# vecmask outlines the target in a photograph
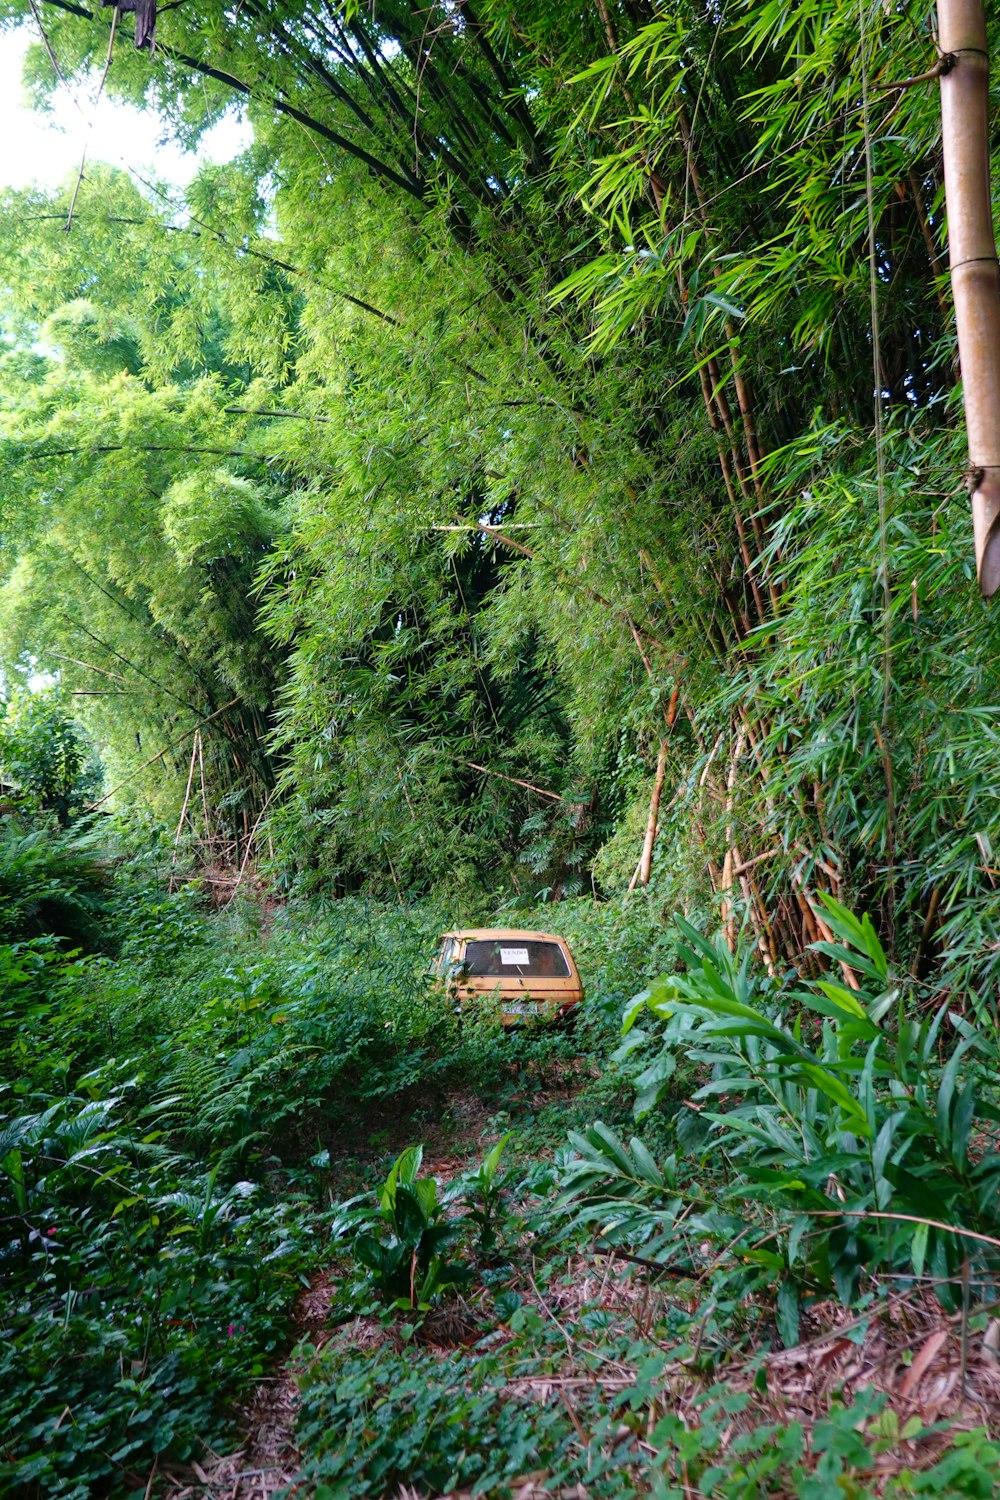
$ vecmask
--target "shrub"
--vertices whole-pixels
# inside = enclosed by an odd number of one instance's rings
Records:
[[[797,1286],[835,1290],[846,1301],[856,1294],[862,1270],[889,1270],[918,1277],[930,1271],[945,1305],[955,1305],[954,1280],[965,1274],[981,1290],[991,1282],[996,1258],[990,1240],[1000,1235],[1000,1161],[991,1136],[999,1115],[993,1094],[1000,1053],[995,1041],[944,1004],[928,1016],[908,1014],[871,924],[824,897],[825,917],[837,941],[816,945],[825,956],[862,974],[865,988],[851,989],[838,974],[772,998],[758,989],[747,954],[736,958],[721,936],[712,943],[679,918],[685,971],[656,982],[636,997],[625,1015],[626,1048],[647,1039],[638,1023],[645,1014],[656,1017],[663,1053],[643,1074],[639,1112],[650,1109],[679,1054],[700,1068],[702,1081],[675,1125],[680,1148],[696,1154],[704,1147],[730,1163],[735,1176],[717,1189],[724,1219],[708,1214],[697,1223],[701,1232],[730,1236],[734,1218],[758,1244],[757,1254],[783,1278],[783,1327],[789,1340],[797,1333]],[[608,1131],[576,1140],[579,1154],[566,1179],[567,1201],[582,1200],[596,1218],[603,1193],[629,1205],[617,1222],[655,1223],[666,1232],[679,1204],[671,1164],[661,1171],[636,1140],[630,1152]],[[762,1249],[775,1235],[770,1218],[761,1235],[746,1207],[752,1203],[783,1213],[783,1256]]]
[[[17,800],[27,809],[53,812],[64,825],[74,809],[79,812],[87,795],[95,796],[102,777],[79,726],[64,713],[54,692],[29,692],[19,694],[0,716],[0,772],[14,781]]]
[[[206,1172],[169,1149],[155,1129],[138,1130],[136,1116],[121,1096],[92,1100],[74,1096],[51,1101],[45,1109],[0,1117],[0,1277],[6,1290],[0,1310],[0,1490],[7,1494],[80,1497],[121,1492],[134,1472],[145,1476],[158,1453],[180,1458],[195,1455],[231,1420],[225,1407],[246,1389],[281,1342],[313,1245],[302,1203],[293,1199],[278,1206],[252,1182],[220,1186],[217,1171]]]
[[[351,1235],[351,1250],[363,1273],[348,1291],[347,1306],[365,1305],[373,1294],[397,1310],[424,1313],[444,1296],[470,1284],[476,1268],[471,1256],[473,1234],[478,1238],[477,1250],[483,1262],[495,1258],[501,1236],[505,1195],[499,1169],[500,1156],[512,1132],[507,1132],[486,1154],[478,1167],[456,1178],[442,1190],[433,1176],[419,1177],[423,1146],[409,1146],[399,1155],[379,1193],[377,1208],[351,1200],[334,1219],[334,1237]],[[459,1258],[445,1258],[454,1251]]]
[[[465,1226],[460,1219],[445,1215],[446,1204],[433,1177],[418,1177],[423,1152],[420,1146],[404,1149],[394,1164],[379,1195],[378,1212],[371,1214],[362,1210],[358,1217],[364,1226],[354,1235],[352,1250],[376,1294],[395,1308],[424,1312],[445,1293],[469,1282],[473,1270],[466,1261],[449,1261],[444,1256],[462,1240]]]
[[[96,946],[101,942],[102,926],[111,909],[111,862],[106,842],[99,827],[81,827],[67,832],[22,816],[0,816],[0,943],[53,934],[75,945]]]

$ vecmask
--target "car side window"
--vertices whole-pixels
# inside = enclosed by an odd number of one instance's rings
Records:
[[[436,974],[443,975],[447,973],[456,951],[456,944],[454,939],[446,938],[442,943],[435,965]]]

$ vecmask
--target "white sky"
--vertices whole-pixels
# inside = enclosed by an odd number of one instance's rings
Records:
[[[57,187],[68,174],[78,171],[86,139],[88,160],[102,160],[118,166],[129,166],[183,186],[191,178],[202,160],[228,161],[250,143],[250,127],[235,115],[220,122],[203,139],[198,153],[180,151],[174,144],[160,145],[162,123],[155,114],[115,103],[102,95],[95,112],[93,105],[96,80],[71,92],[59,86],[52,114],[38,114],[28,106],[21,79],[24,53],[33,36],[28,28],[0,35],[0,187],[24,188],[34,181],[47,188]],[[87,121],[94,121],[88,136]]]

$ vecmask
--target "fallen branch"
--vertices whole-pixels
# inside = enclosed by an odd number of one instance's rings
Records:
[[[851,1210],[845,1207],[839,1210],[820,1210],[800,1209],[796,1211],[809,1217],[846,1218],[895,1221],[906,1222],[935,1228],[978,1243],[985,1244],[1000,1249],[1000,1239],[933,1219],[909,1214],[874,1210]]]

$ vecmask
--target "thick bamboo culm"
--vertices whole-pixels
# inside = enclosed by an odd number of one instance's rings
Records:
[[[989,65],[983,0],[938,0],[939,45],[943,56],[940,85],[950,275],[955,306],[970,461],[970,475],[977,572],[982,595],[990,598],[1000,586],[1000,276],[991,210],[989,134]]]

